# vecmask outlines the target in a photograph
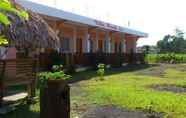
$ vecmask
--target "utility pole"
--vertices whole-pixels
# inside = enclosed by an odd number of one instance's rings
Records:
[[[128,20],[128,27],[130,27],[131,23],[130,25],[130,20]]]

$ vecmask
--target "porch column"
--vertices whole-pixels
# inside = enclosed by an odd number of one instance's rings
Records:
[[[72,53],[76,53],[76,45],[77,41],[76,43],[77,37],[77,28],[75,26],[73,29],[73,36],[71,41],[71,45],[70,48]]]
[[[105,46],[104,44],[105,48],[104,46],[104,52],[109,53],[110,53],[110,37],[109,32],[106,32],[106,36],[104,42]]]
[[[111,53],[115,53],[115,44],[114,33],[112,33],[111,38]]]
[[[126,51],[125,38],[125,34],[121,34],[121,52],[123,53],[127,52]]]
[[[89,42],[90,34],[88,32],[88,28],[85,32],[85,36],[83,42],[83,51],[84,53],[88,53],[89,51],[88,47],[89,49]]]
[[[99,32],[100,31],[96,30],[96,37],[94,41],[93,47],[93,51],[94,53],[97,52],[99,47],[98,46],[99,36]]]
[[[134,42],[133,45],[134,53],[138,52],[137,51],[136,46],[137,48],[137,38],[136,38],[132,41]]]
[[[117,53],[120,53],[120,51],[121,39],[119,37],[117,44]]]

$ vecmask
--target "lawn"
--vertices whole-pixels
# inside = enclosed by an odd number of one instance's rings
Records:
[[[133,110],[141,110],[147,112],[155,112],[162,113],[165,118],[186,118],[186,93],[176,93],[169,91],[159,91],[150,87],[156,85],[171,85],[183,87],[186,87],[186,64],[169,65],[163,64],[161,65],[142,66],[135,66],[119,69],[115,69],[107,70],[105,80],[101,81],[96,75],[96,71],[91,71],[81,72],[73,75],[73,79],[77,80],[75,83],[71,84],[71,107],[72,117],[78,116],[84,112],[92,106],[96,106],[113,105],[124,109]],[[21,106],[18,110],[8,115],[1,117],[4,118],[39,118],[39,103],[35,104],[30,106],[25,105]]]

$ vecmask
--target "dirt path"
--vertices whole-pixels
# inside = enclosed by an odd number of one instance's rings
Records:
[[[141,111],[130,111],[125,109],[121,109],[113,106],[103,106],[101,107],[97,107],[89,109],[81,116],[79,117],[82,118],[164,118],[159,114],[155,113],[153,114],[145,113]]]

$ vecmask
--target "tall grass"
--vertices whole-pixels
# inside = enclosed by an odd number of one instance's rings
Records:
[[[171,53],[167,53],[165,54],[150,54],[146,55],[145,60],[147,61],[145,62],[152,63],[186,63],[186,54],[179,54]]]

